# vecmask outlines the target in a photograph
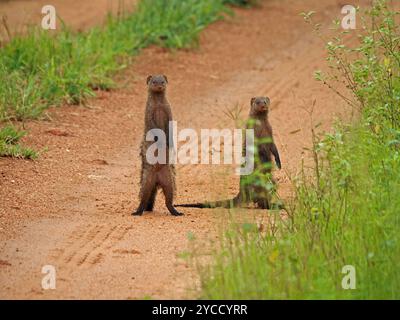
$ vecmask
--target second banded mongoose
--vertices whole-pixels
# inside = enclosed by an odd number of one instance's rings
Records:
[[[252,97],[251,104],[247,128],[254,129],[254,136],[257,147],[254,157],[257,159],[254,170],[258,170],[258,174],[267,175],[271,175],[271,166],[268,164],[272,162],[272,157],[274,157],[277,167],[281,170],[281,163],[278,150],[273,140],[273,131],[268,119],[268,115],[270,100],[268,97]],[[240,178],[240,189],[237,195],[232,199],[219,201],[208,203],[200,203],[176,205],[178,207],[214,208],[219,207],[227,208],[240,206],[240,204],[254,202],[259,208],[268,209],[271,207],[271,192],[259,184],[255,183],[255,179],[260,179],[257,175],[252,179],[242,175]],[[271,183],[275,183],[271,176]]]
[[[141,175],[140,204],[136,211],[133,212],[133,215],[142,215],[144,211],[153,211],[154,203],[158,189],[162,188],[165,198],[165,203],[170,213],[175,216],[183,215],[174,208],[173,201],[175,190],[175,174],[174,165],[169,163],[169,150],[172,146],[169,137],[169,122],[172,121],[172,113],[170,105],[166,97],[166,89],[168,81],[166,75],[154,75],[147,77],[148,95],[145,114],[145,124],[143,140],[141,146],[141,152],[142,166]],[[153,141],[146,141],[146,134],[153,129],[159,129],[164,132],[166,139],[161,146],[166,155],[165,163],[158,163],[150,164],[146,156],[148,148],[157,140],[155,136]]]

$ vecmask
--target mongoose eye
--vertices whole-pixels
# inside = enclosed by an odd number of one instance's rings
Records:
[[[154,85],[159,85],[157,86],[164,85],[165,85],[165,81],[163,80],[155,80],[151,83]]]

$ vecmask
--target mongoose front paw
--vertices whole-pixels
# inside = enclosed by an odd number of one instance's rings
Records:
[[[143,213],[143,211],[139,210],[135,211],[132,213],[132,216],[141,216]]]

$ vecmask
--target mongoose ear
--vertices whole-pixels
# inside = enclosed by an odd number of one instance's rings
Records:
[[[163,76],[165,79],[166,83],[168,83],[168,79],[166,75],[163,75]]]
[[[149,75],[147,78],[146,84],[147,83],[148,85],[152,77],[152,75]]]
[[[252,106],[256,98],[254,97],[252,98],[251,99],[251,104]]]

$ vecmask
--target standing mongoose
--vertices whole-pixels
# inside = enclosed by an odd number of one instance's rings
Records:
[[[173,205],[173,200],[175,189],[175,174],[174,165],[169,163],[169,149],[173,147],[169,137],[169,122],[172,121],[172,113],[170,105],[166,97],[166,89],[168,81],[166,75],[154,75],[147,78],[148,94],[145,115],[145,124],[143,140],[141,146],[141,154],[142,162],[141,179],[140,202],[139,206],[133,215],[142,215],[144,211],[152,211],[158,189],[162,188],[165,198],[165,203],[170,213],[175,216],[183,215],[175,209]],[[165,153],[166,157],[165,162],[152,164],[147,159],[147,151],[154,142],[145,140],[149,130],[158,129],[163,131],[166,138],[161,147]],[[157,136],[153,139],[157,142]]]
[[[254,155],[255,159],[255,167],[253,173],[248,176],[240,176],[240,188],[238,193],[233,199],[220,201],[209,203],[181,204],[175,206],[182,207],[211,208],[220,207],[226,208],[239,206],[244,203],[254,202],[259,208],[268,209],[271,207],[271,192],[265,187],[265,183],[260,183],[261,176],[267,177],[272,184],[274,184],[271,174],[271,168],[272,156],[274,157],[277,167],[281,170],[281,162],[278,150],[273,140],[273,131],[268,119],[268,115],[270,100],[268,97],[253,97],[251,100],[251,105],[247,127],[249,129],[254,129],[254,134],[256,146],[256,151]]]

